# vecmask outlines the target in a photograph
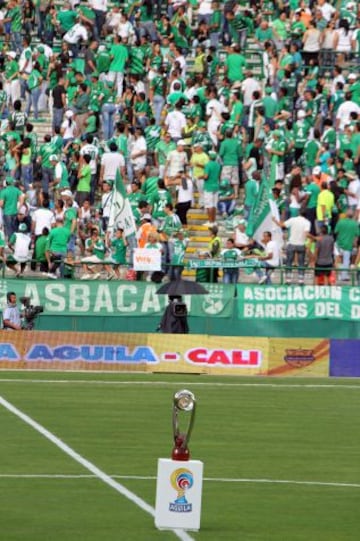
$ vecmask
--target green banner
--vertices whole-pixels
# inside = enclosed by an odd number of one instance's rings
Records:
[[[317,319],[341,319],[351,321],[360,321],[360,287],[314,286],[275,286],[237,285],[238,318],[242,320],[247,319],[288,320]]]
[[[252,258],[235,261],[230,261],[211,259],[188,260],[186,267],[190,269],[207,268],[251,268],[251,269],[262,266],[258,259]]]
[[[17,293],[18,301],[21,296],[31,297],[31,305],[44,305],[44,312],[41,317],[60,315],[78,316],[83,315],[115,316],[119,317],[136,316],[161,316],[168,302],[168,295],[157,295],[156,292],[160,285],[151,283],[139,282],[106,282],[102,281],[86,282],[67,280],[48,281],[34,280],[20,280],[2,279],[0,283],[0,306],[2,310],[6,304],[6,294],[10,291]],[[211,315],[217,317],[231,317],[234,309],[235,286],[228,286],[221,284],[205,284],[209,295],[193,295],[184,297],[190,316],[205,317]]]

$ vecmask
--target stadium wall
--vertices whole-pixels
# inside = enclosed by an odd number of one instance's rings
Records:
[[[0,369],[58,370],[67,371],[79,370],[90,371],[168,373],[204,374],[213,375],[290,376],[300,377],[311,376],[360,377],[360,340],[346,340],[233,337],[202,335],[167,335],[161,334],[129,333],[22,331],[0,331]]]
[[[188,305],[190,334],[226,336],[253,336],[285,338],[322,338],[353,339],[360,336],[360,287],[276,286],[205,284],[210,294],[206,296],[189,296],[184,298]],[[1,280],[0,285],[0,304],[5,305],[7,291],[15,291],[18,297],[29,296],[33,305],[44,305],[44,312],[36,321],[36,329],[52,331],[147,333],[155,332],[168,301],[166,295],[157,295],[157,284],[141,282],[83,282],[68,280],[47,281],[43,280]]]

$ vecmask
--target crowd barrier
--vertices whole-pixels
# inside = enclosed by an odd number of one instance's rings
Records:
[[[294,339],[213,336],[207,335],[173,335],[130,333],[126,334],[114,333],[59,332],[37,331],[0,331],[0,370],[16,369],[35,370],[131,372],[200,374],[215,375],[303,377],[308,376],[360,377],[360,340]]]

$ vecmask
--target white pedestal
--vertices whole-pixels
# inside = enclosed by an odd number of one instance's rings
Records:
[[[196,531],[200,529],[201,502],[202,496],[203,463],[197,460],[181,461],[159,458],[158,463],[155,514],[155,526],[159,529],[182,529]]]

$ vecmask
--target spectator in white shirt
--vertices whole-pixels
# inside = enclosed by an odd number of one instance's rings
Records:
[[[345,127],[350,121],[350,113],[354,112],[360,115],[360,109],[359,105],[352,100],[352,96],[350,92],[345,93],[345,101],[339,106],[336,117],[336,129],[342,131],[343,131]]]
[[[139,126],[135,128],[135,138],[131,145],[130,150],[130,164],[134,173],[136,174],[143,170],[146,166],[147,160],[147,146],[146,141],[143,135],[143,129]]]
[[[165,125],[173,140],[176,142],[182,137],[182,130],[186,127],[187,123],[186,122],[186,118],[184,114],[181,110],[182,108],[181,104],[175,104],[175,110],[168,113],[165,119]]]
[[[118,150],[118,148],[115,142],[111,142],[109,146],[109,152],[105,152],[101,159],[100,175],[99,180],[101,185],[104,180],[115,180],[117,171],[119,168],[123,179],[125,175],[125,160],[122,154]]]
[[[245,107],[249,107],[252,101],[252,96],[255,91],[261,91],[261,86],[258,80],[253,77],[253,72],[249,70],[246,73],[246,77],[242,83],[241,88],[243,95],[243,102]]]
[[[182,139],[178,140],[176,149],[169,152],[166,162],[164,172],[164,177],[171,180],[181,174],[185,172],[188,161],[187,155],[184,149],[185,142]]]
[[[77,57],[79,53],[79,44],[82,39],[85,43],[88,39],[88,33],[87,29],[81,22],[77,22],[71,29],[67,31],[63,37],[63,40],[68,44],[71,51],[73,55],[73,59]]]
[[[306,254],[305,244],[309,236],[311,225],[310,221],[305,217],[306,211],[301,209],[300,215],[289,219],[285,221],[279,221],[273,217],[273,220],[279,227],[289,229],[289,236],[286,251],[286,284],[290,286],[291,282],[292,268],[295,258],[295,254],[297,254],[298,260],[298,281],[299,285],[304,285],[305,265],[305,252]]]
[[[255,256],[260,262],[262,268],[265,269],[265,273],[261,268],[256,268],[255,271],[259,279],[259,284],[266,283],[264,284],[271,285],[271,275],[274,269],[279,266],[280,262],[280,248],[277,242],[272,239],[272,233],[269,231],[264,231],[261,243],[264,248],[264,254],[259,256]]]

